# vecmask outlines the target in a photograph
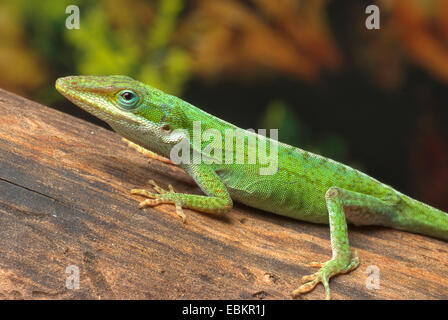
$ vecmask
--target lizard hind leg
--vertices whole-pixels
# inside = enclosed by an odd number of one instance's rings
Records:
[[[349,221],[357,224],[372,225],[384,224],[394,216],[393,207],[375,197],[351,191],[336,187],[330,187],[325,195],[328,210],[332,250],[332,259],[324,263],[312,262],[311,266],[320,268],[318,272],[302,278],[303,285],[293,291],[292,296],[296,297],[315,288],[317,284],[322,283],[325,289],[326,299],[331,299],[329,283],[330,278],[338,274],[343,274],[355,269],[359,264],[359,260],[356,250],[352,256],[349,244],[346,217]]]

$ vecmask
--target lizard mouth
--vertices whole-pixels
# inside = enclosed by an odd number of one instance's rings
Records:
[[[76,76],[67,76],[69,77],[58,78],[56,81],[55,86],[57,90],[65,96],[71,96],[85,90],[82,85],[84,81],[84,77]]]
[[[56,81],[55,86],[58,91],[65,96],[68,94],[69,88],[68,82],[70,77],[66,77],[62,78],[58,78]]]
[[[68,99],[76,104],[88,104],[85,98],[84,99],[85,90],[82,90],[78,84],[77,77],[66,77],[62,78],[58,78],[56,81],[55,86],[58,91]]]
[[[88,97],[89,93],[82,89],[79,85],[78,77],[66,77],[62,78],[57,78],[55,85],[56,89],[65,97],[76,105],[88,112],[104,120],[104,112],[101,112],[99,107],[94,105],[90,102]]]

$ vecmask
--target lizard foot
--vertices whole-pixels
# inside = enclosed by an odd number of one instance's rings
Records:
[[[149,180],[149,182],[153,187],[157,193],[153,193],[143,189],[132,189],[130,194],[140,195],[150,199],[140,201],[139,208],[143,208],[149,206],[155,206],[159,204],[175,204],[176,210],[176,214],[181,217],[184,224],[187,216],[183,212],[182,207],[176,200],[176,193],[173,188],[171,184],[168,186],[170,190],[166,190],[157,185],[154,180]]]
[[[314,289],[317,284],[321,282],[324,286],[327,300],[331,298],[330,294],[329,283],[329,279],[333,276],[346,273],[357,268],[359,264],[359,260],[358,255],[356,250],[355,250],[352,258],[348,264],[341,259],[334,259],[330,260],[325,263],[312,262],[309,266],[316,267],[320,267],[319,271],[313,274],[305,276],[301,279],[303,284],[297,289],[293,291],[292,296],[294,298],[298,297],[301,294],[306,293]]]

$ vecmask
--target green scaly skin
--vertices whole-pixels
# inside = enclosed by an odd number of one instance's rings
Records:
[[[260,175],[259,170],[263,165],[257,160],[255,164],[193,163],[180,165],[198,184],[206,196],[175,193],[171,186],[169,190],[164,190],[151,181],[157,193],[139,189],[132,190],[132,194],[138,194],[148,198],[140,203],[140,208],[165,203],[175,204],[177,213],[185,219],[182,208],[189,208],[203,212],[221,214],[231,210],[234,200],[259,209],[301,220],[330,225],[332,259],[324,263],[310,263],[320,268],[318,272],[302,278],[303,285],[292,293],[294,297],[311,290],[320,282],[324,285],[327,299],[331,298],[328,281],[332,276],[355,269],[360,264],[355,250],[352,255],[348,239],[347,222],[357,225],[380,225],[427,235],[448,240],[448,214],[411,198],[359,171],[330,159],[279,142],[278,149],[278,171],[271,175]],[[188,141],[192,153],[201,151],[208,143],[203,143],[199,151],[192,145],[193,121],[200,121],[203,132],[208,129],[217,129],[224,138],[226,129],[237,130],[237,127],[199,109],[183,100],[125,76],[72,76],[58,79],[56,83],[57,90],[80,107],[106,122],[123,137],[134,144],[169,159],[171,149],[181,141]],[[251,149],[246,143],[244,149],[246,155]],[[176,129],[184,129],[181,135]],[[256,134],[256,139],[263,139]]]

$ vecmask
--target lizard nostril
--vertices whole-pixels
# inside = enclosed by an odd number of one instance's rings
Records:
[[[166,125],[163,125],[161,129],[164,131],[170,131],[171,129],[170,125],[168,124],[164,124]]]

